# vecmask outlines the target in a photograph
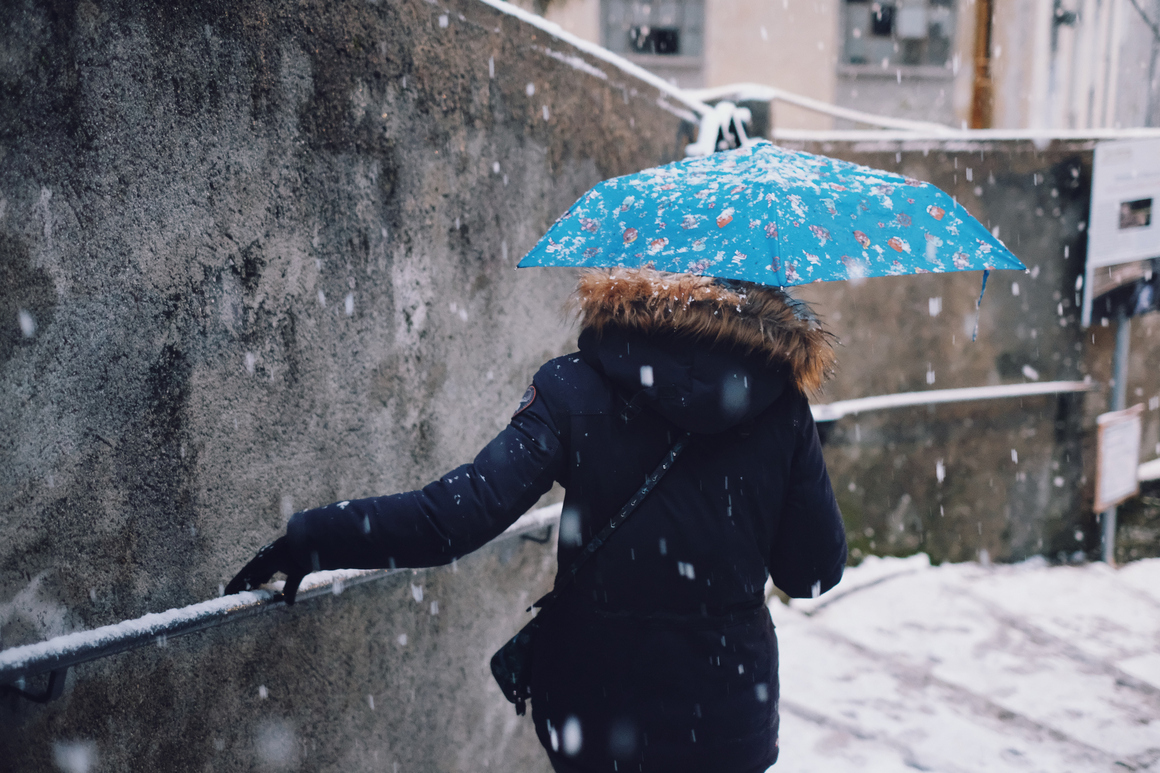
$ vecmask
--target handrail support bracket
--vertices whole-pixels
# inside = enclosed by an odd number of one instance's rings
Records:
[[[49,672],[45,690],[41,693],[31,692],[18,685],[0,685],[0,693],[14,695],[39,704],[46,704],[57,699],[62,696],[69,667],[63,666]]]

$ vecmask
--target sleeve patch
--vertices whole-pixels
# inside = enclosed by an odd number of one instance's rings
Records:
[[[529,385],[521,399],[516,411],[512,414],[511,418],[513,419],[523,412],[534,403],[537,393],[536,389],[534,385]]]

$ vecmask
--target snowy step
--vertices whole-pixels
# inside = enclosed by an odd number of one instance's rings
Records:
[[[1100,564],[1077,567],[1049,567],[1042,561],[998,568],[964,564],[929,567],[923,557],[879,559],[853,569],[835,590],[818,599],[771,605],[781,644],[783,727],[780,772],[846,768],[857,760],[859,769],[996,770],[1082,771],[1145,768],[1160,759],[1160,688],[1154,680],[1160,658],[1160,560],[1141,561],[1117,571]]]

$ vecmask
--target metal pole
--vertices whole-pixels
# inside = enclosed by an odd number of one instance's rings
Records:
[[[971,128],[978,129],[990,128],[993,121],[994,99],[994,89],[992,68],[993,0],[976,0],[975,38],[974,53],[974,70],[972,90],[970,121]]]
[[[1117,320],[1117,328],[1113,361],[1113,374],[1114,380],[1110,410],[1119,411],[1126,408],[1131,320],[1126,316],[1119,316]],[[1102,557],[1104,562],[1113,566],[1115,562],[1114,548],[1117,508],[1113,506],[1101,514],[1102,532]]]

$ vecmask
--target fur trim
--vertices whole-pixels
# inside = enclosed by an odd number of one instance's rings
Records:
[[[722,343],[748,353],[765,352],[771,360],[781,360],[791,367],[798,388],[807,393],[816,393],[834,369],[833,335],[824,329],[807,305],[779,289],[746,282],[716,280],[710,277],[660,272],[649,268],[637,269],[618,268],[585,270],[581,275],[574,299],[584,327],[592,327],[598,334],[610,324],[645,334],[671,332],[714,344]]]

